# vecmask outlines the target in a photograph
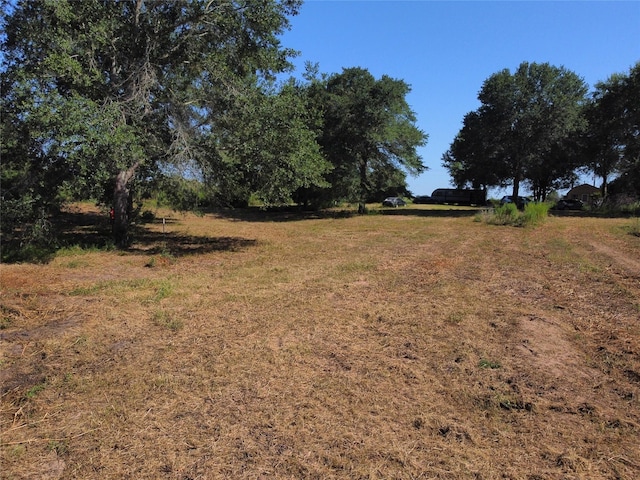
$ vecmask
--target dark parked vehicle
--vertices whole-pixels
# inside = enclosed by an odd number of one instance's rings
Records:
[[[582,210],[584,206],[583,202],[577,199],[563,199],[559,201],[555,204],[555,209],[562,210]]]
[[[477,189],[452,189],[440,188],[433,191],[431,197],[434,203],[443,204],[474,205],[486,205],[486,191]]]
[[[398,197],[387,197],[382,203],[383,206],[394,207],[405,206],[406,202],[402,199]]]
[[[519,208],[525,208],[523,207],[532,201],[529,198],[518,196],[517,203],[516,201],[516,206]],[[514,203],[513,201],[513,197],[511,196],[505,196],[501,199],[500,204],[503,205],[509,203]]]
[[[413,200],[414,205],[415,204],[433,204],[437,202],[429,196],[427,195],[419,195],[421,196],[416,196]]]

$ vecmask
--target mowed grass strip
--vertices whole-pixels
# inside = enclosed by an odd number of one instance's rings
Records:
[[[553,218],[534,228],[499,227],[472,221],[474,212],[413,207],[403,211],[363,216],[340,215],[318,218],[266,213],[244,217],[173,215],[163,236],[158,223],[147,226],[160,245],[142,241],[129,252],[67,252],[47,265],[2,265],[1,353],[2,399],[0,415],[2,478],[452,478],[636,478],[640,473],[640,338],[639,323],[640,274],[633,259],[640,258],[639,238],[625,233],[625,219]]]

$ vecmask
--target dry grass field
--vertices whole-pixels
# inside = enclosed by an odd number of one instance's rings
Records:
[[[209,214],[202,217],[166,212],[165,234],[159,220],[140,228],[132,249],[126,252],[73,248],[62,251],[48,265],[1,264],[0,309],[0,477],[4,479],[640,479],[640,237],[627,233],[632,220],[562,216],[531,228],[500,227],[474,221],[473,211],[414,206],[361,217],[342,212],[319,216],[284,213]],[[74,215],[83,222],[67,239],[82,241],[109,227],[85,206],[77,206]]]

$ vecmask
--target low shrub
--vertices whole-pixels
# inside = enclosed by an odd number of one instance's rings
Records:
[[[495,225],[501,225],[524,226],[535,225],[547,218],[550,206],[546,203],[530,203],[526,205],[523,212],[519,211],[514,203],[507,203],[490,210],[484,210],[476,216],[476,221],[482,221],[488,224]]]
[[[155,214],[150,210],[144,210],[140,215],[140,222],[143,223],[152,223],[155,219]]]
[[[487,223],[495,225],[512,225],[516,223],[519,213],[515,204],[511,203],[507,203],[493,209],[493,211],[488,211],[483,220]]]
[[[519,217],[523,225],[534,225],[539,223],[547,218],[550,207],[549,203],[541,202],[534,202],[526,204],[523,214]]]
[[[640,201],[635,201],[637,202],[632,202],[628,204],[621,207],[621,210],[623,214],[636,215],[640,215]]]
[[[50,245],[42,245],[30,243],[23,246],[16,242],[3,242],[0,257],[1,261],[5,263],[39,263],[44,264],[50,262],[55,256],[55,247]]]
[[[593,209],[594,213],[609,216],[636,216],[640,215],[640,201],[635,195],[621,194],[617,194],[609,197]]]

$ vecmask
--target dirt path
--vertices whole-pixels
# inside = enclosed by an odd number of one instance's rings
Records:
[[[635,258],[624,252],[619,248],[609,243],[593,242],[589,242],[589,245],[597,252],[612,260],[616,264],[627,270],[629,274],[640,278],[640,258]]]

